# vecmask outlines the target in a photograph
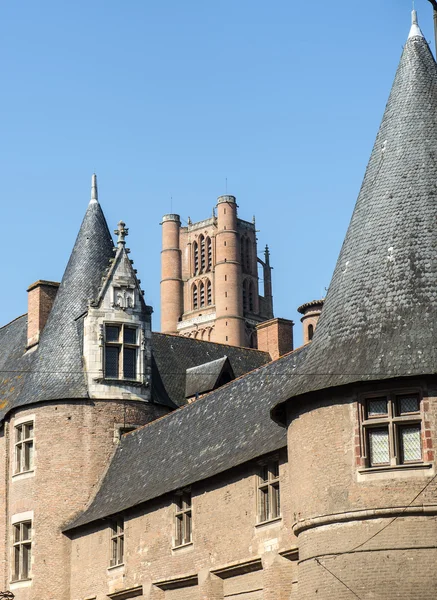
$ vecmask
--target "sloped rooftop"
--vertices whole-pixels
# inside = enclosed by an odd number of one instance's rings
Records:
[[[152,423],[123,437],[100,488],[88,509],[70,524],[65,531],[117,513],[177,489],[194,483],[278,449],[286,446],[286,430],[269,419],[269,412],[278,397],[286,388],[290,379],[307,352],[307,345],[224,386]]]
[[[435,373],[437,369],[437,148],[437,66],[429,46],[414,22],[409,38],[404,48],[390,95],[346,236],[339,256],[317,328],[305,361],[285,392],[282,400],[312,391],[355,382]]]

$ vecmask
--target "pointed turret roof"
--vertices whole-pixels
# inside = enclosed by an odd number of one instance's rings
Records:
[[[437,372],[437,65],[418,26],[416,15],[413,11],[413,25],[402,55],[390,95],[353,214],[337,263],[318,326],[303,366],[293,378],[287,391],[288,397],[323,388],[366,380],[375,380]]]
[[[113,242],[103,213],[97,198],[97,178],[93,174],[92,183],[91,198],[68,263],[51,312],[41,337],[32,368],[33,373],[26,382],[20,404],[42,400],[87,397],[87,392],[82,363],[82,345],[83,327],[82,318],[90,302],[97,297],[102,278],[114,255]]]

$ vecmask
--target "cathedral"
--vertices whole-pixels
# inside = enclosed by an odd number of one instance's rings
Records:
[[[310,301],[300,307],[305,345],[293,350],[293,322],[274,317],[269,250],[258,258],[254,223],[239,218],[235,196],[220,196],[211,218],[182,227],[179,215],[166,214],[162,221],[161,333],[152,332],[151,313],[126,246],[127,226],[120,220],[113,241],[98,196],[96,176],[92,177],[91,198],[60,284],[39,279],[28,288],[28,312],[0,329],[0,597],[21,600],[325,600],[371,599],[434,600],[437,596],[437,476],[435,451],[437,442],[437,65],[413,11],[411,27],[326,299]],[[264,290],[258,289],[258,264],[263,274]]]

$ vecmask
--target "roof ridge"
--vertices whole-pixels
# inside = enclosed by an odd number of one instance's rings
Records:
[[[0,326],[0,331],[6,327],[10,325],[16,321],[28,315],[27,311],[26,313],[23,313],[23,314],[16,317],[4,325]]]
[[[178,334],[170,333],[159,332],[153,331],[152,334],[157,335],[169,337],[173,337],[179,339],[186,340],[190,340],[190,342],[194,342],[203,343],[220,346],[231,348],[234,348],[239,350],[256,352],[268,355],[270,354],[266,351],[257,349],[258,348],[250,348],[242,346],[236,346],[220,342],[205,340],[183,336]]]

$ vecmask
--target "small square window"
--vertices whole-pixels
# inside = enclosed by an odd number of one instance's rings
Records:
[[[136,328],[125,325],[105,325],[105,332],[104,374],[106,378],[136,380],[138,376],[138,369],[137,364],[139,355],[138,332]]]
[[[399,395],[389,394],[383,397],[373,397],[365,399],[362,413],[364,417],[361,424],[364,453],[368,467],[380,467],[422,462],[422,450],[421,439],[422,421],[420,411],[420,396],[416,393]]]

